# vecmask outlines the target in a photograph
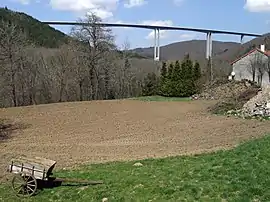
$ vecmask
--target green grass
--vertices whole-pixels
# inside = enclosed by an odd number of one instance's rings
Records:
[[[138,97],[130,98],[134,100],[147,101],[189,101],[192,99],[188,97],[171,97],[155,96],[141,96],[143,97]]]
[[[144,166],[138,167],[133,167],[134,162],[119,162],[104,164],[84,166],[78,170],[70,171],[60,171],[55,175],[62,177],[79,178],[97,180],[104,180],[105,185],[90,186],[84,190],[79,187],[72,187],[64,186],[51,189],[44,189],[28,201],[88,201],[100,201],[105,197],[112,201],[122,202],[131,201],[191,201],[215,202],[222,201],[240,202],[259,201],[270,201],[270,135],[266,137],[248,142],[232,150],[194,156],[178,157],[174,157],[162,159],[151,159],[140,161]],[[0,201],[21,201],[13,195],[10,187],[6,184],[0,186]]]

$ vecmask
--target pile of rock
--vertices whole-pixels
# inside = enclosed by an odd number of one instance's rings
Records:
[[[244,116],[255,116],[270,117],[270,86],[266,86],[262,88],[262,91],[261,91],[254,97],[249,100],[243,107],[242,112]]]
[[[202,93],[193,95],[191,98],[195,100],[199,99],[208,100],[222,100],[234,97],[240,94],[250,88],[252,84],[247,81],[230,81],[232,82],[223,83],[219,85],[210,86],[205,88]]]

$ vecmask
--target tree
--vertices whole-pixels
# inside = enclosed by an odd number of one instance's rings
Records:
[[[143,94],[144,96],[148,96],[157,95],[158,89],[158,79],[155,73],[148,73],[144,81],[143,90]]]
[[[120,57],[121,64],[118,70],[119,82],[119,97],[129,97],[131,93],[132,90],[131,89],[132,87],[131,82],[134,75],[133,75],[131,71],[130,54],[129,55],[130,44],[128,40],[129,39],[126,39],[123,44],[122,47],[122,57]]]
[[[268,54],[268,57],[266,67],[266,71],[268,75],[269,82],[270,84],[270,54]],[[269,50],[270,50],[270,35],[269,35],[267,36],[266,36],[264,40],[266,49]]]
[[[167,75],[170,80],[173,76],[174,68],[174,64],[172,63],[170,63],[168,70],[168,75]]]
[[[182,79],[182,71],[181,66],[178,60],[177,59],[174,65],[173,73],[172,78],[173,81],[177,81],[181,79]]]
[[[68,94],[68,89],[67,91],[68,80],[70,76],[72,65],[73,67],[73,60],[75,59],[75,55],[74,57],[73,52],[69,44],[65,44],[61,46],[60,47],[57,51],[56,51],[54,55],[51,59],[51,65],[53,66],[54,74],[53,74],[57,84],[59,84],[57,86],[59,89],[59,95],[58,102],[62,102],[64,93],[65,93],[67,98]],[[65,101],[67,99],[66,97]]]
[[[257,74],[257,79],[258,85],[260,85],[261,87],[262,81],[263,76],[267,69],[267,60],[264,59],[263,54],[262,54],[258,52],[254,52],[250,57],[249,61],[248,70],[251,73],[252,77],[252,81],[255,82],[256,80],[256,72]]]
[[[252,82],[255,82],[256,72],[256,61],[255,63],[253,59],[252,59],[249,61],[248,70],[251,74],[252,76]]]
[[[165,80],[167,75],[167,66],[166,62],[164,62],[162,63],[161,74],[161,80]]]
[[[187,54],[184,59],[185,66],[186,72],[186,79],[191,80],[193,79],[193,63],[191,59],[190,58],[189,54]]]
[[[189,96],[193,94],[194,94],[195,90],[195,84],[193,78],[193,62],[190,60],[189,55],[186,55],[184,59],[181,64],[183,78],[182,85],[182,96]]]
[[[17,86],[18,88],[17,79],[18,74],[21,70],[22,54],[27,44],[26,36],[24,35],[16,25],[6,22],[1,21],[3,22],[0,22],[0,52],[1,70],[2,74],[9,78],[8,79],[7,81],[6,81],[11,88],[11,92],[13,104],[13,106],[18,106],[18,100],[17,93],[18,93]]]
[[[167,65],[166,62],[163,62],[162,65],[160,76],[159,90],[159,94],[162,95],[166,95],[166,89],[167,85],[168,77]]]
[[[79,47],[80,55],[87,65],[89,79],[88,86],[90,89],[90,99],[96,99],[99,93],[100,76],[98,66],[99,62],[103,59],[106,54],[111,51],[116,49],[114,42],[114,37],[112,33],[112,30],[98,25],[96,24],[101,23],[101,18],[92,13],[88,14],[90,15],[86,15],[84,19],[79,19],[78,22],[85,23],[84,25],[77,25],[72,28],[71,35],[77,39],[78,41],[82,42]]]
[[[195,81],[199,81],[197,80],[201,78],[201,72],[200,63],[199,65],[198,61],[196,61],[194,67],[193,73],[193,77]]]

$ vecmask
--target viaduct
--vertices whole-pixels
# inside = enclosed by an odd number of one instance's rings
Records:
[[[157,26],[140,24],[136,24],[114,23],[89,23],[73,22],[53,21],[47,21],[42,23],[52,25],[84,25],[108,27],[126,27],[137,28],[154,30],[154,59],[155,61],[159,61],[160,57],[160,30],[173,30],[190,31],[194,32],[205,33],[206,35],[206,59],[210,59],[212,56],[212,34],[218,34],[235,35],[240,36],[240,42],[243,43],[243,40],[244,36],[257,37],[263,36],[261,34],[257,34],[241,32],[228,31],[224,30],[206,29],[196,28],[192,28],[173,26]]]

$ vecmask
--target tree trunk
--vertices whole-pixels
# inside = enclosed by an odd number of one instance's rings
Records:
[[[16,91],[15,76],[15,72],[12,72],[11,79],[12,94],[12,98],[14,107],[18,106],[17,105],[17,98]]]
[[[91,66],[90,73],[90,86],[91,96],[91,100],[94,100],[95,98],[95,86],[94,82],[95,84],[94,77],[94,71],[92,67]]]
[[[96,79],[95,88],[95,100],[99,99],[99,92],[100,80],[98,75],[96,71],[95,72],[95,78],[96,76],[95,81]]]
[[[28,94],[30,95],[28,95],[29,99],[29,105],[33,105],[33,99],[31,89]]]
[[[252,75],[252,81],[255,82],[256,73],[255,70],[253,70]]]
[[[80,101],[83,101],[83,88],[82,90],[83,81],[81,81],[83,80],[79,81],[79,91],[80,97]]]
[[[64,90],[64,85],[63,78],[61,78],[60,87],[59,98],[58,102],[62,102],[62,98]]]

